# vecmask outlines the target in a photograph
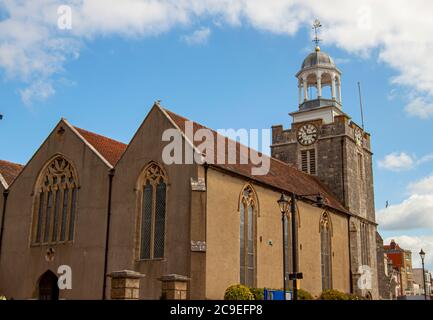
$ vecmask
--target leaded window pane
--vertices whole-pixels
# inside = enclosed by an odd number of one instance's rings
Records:
[[[34,241],[36,243],[45,243],[54,244],[59,241],[72,240],[74,231],[74,224],[76,212],[77,192],[78,194],[76,173],[74,168],[67,160],[60,156],[58,156],[51,161],[45,168],[41,177],[38,178],[38,182],[36,187],[39,192],[36,193],[39,198],[34,208],[37,218],[33,226],[36,235]],[[72,199],[70,199],[70,192],[72,192]],[[68,231],[69,236],[65,235]]]
[[[240,279],[240,283],[251,287],[254,286],[255,280],[255,213],[255,206],[256,200],[254,197],[254,193],[250,187],[246,187],[243,191],[240,206]]]
[[[51,222],[50,219],[52,204],[52,191],[49,191],[48,194],[47,204],[45,218],[45,223],[44,238],[44,242],[48,242],[49,240],[49,235]]]
[[[39,243],[41,240],[41,234],[43,217],[44,203],[44,199],[45,195],[44,192],[40,192],[39,195],[39,206],[38,211],[37,222],[36,241],[34,242]]]
[[[68,198],[69,194],[69,190],[65,188],[64,193],[62,208],[62,219],[61,228],[60,241],[64,241],[65,239],[66,228],[67,220],[67,215],[68,203],[69,199]]]
[[[143,195],[142,213],[141,230],[141,248],[140,259],[150,259],[151,246],[152,218],[152,209],[153,187],[150,183],[144,186]]]
[[[61,192],[62,191],[58,190],[56,192],[56,197],[54,209],[53,223],[53,227],[52,240],[54,243],[57,239],[58,227],[58,214],[60,203],[60,198]]]
[[[154,247],[154,258],[164,258],[164,251],[165,229],[165,216],[166,194],[166,184],[162,181],[157,185],[156,192],[156,197],[155,220],[155,224]]]
[[[77,190],[74,188],[72,191],[71,209],[70,213],[69,226],[69,240],[73,240],[74,234],[75,216],[76,206],[76,202]]]
[[[320,231],[321,247],[321,261],[322,283],[322,290],[332,289],[332,260],[331,239],[331,235],[329,227],[329,218],[326,214],[322,218]]]

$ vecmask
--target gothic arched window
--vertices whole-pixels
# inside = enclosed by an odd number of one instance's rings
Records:
[[[33,231],[32,244],[52,244],[72,241],[74,237],[74,231],[77,206],[78,180],[75,168],[63,156],[57,156],[48,163],[43,170],[37,181],[35,189]]]
[[[329,215],[326,211],[322,215],[320,222],[320,228],[321,250],[321,262],[322,284],[322,291],[332,289],[332,259],[331,236],[331,223]]]
[[[249,287],[255,287],[256,262],[255,260],[256,254],[256,245],[255,241],[256,237],[256,220],[258,207],[256,194],[250,185],[246,185],[243,189],[241,194],[239,206],[240,218],[240,283]]]
[[[140,251],[139,255],[140,259],[160,259],[164,257],[165,235],[166,203],[166,197],[167,181],[165,171],[157,164],[152,162],[145,169],[142,176],[141,194],[141,206],[140,229]]]
[[[361,247],[361,261],[362,265],[369,265],[370,260],[368,251],[369,249],[368,225],[366,223],[362,222],[361,223],[360,227]]]

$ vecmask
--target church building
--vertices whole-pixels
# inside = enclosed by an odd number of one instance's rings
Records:
[[[186,149],[200,156],[205,155],[198,142],[189,138],[187,130],[188,120],[155,103],[129,143],[125,144],[83,129],[61,119],[29,161],[23,166],[0,160],[0,295],[16,299],[109,299],[114,279],[108,275],[125,270],[139,274],[138,299],[164,299],[165,279],[172,279],[186,282],[185,299],[222,299],[227,286],[240,283],[250,287],[283,288],[283,250],[286,250],[286,275],[292,271],[293,258],[290,212],[286,221],[286,233],[282,233],[281,213],[277,201],[282,195],[296,194],[297,268],[304,275],[297,285],[316,296],[328,289],[357,294],[374,299],[378,298],[376,262],[376,232],[370,135],[352,121],[342,108],[341,73],[332,59],[317,46],[314,52],[307,56],[297,74],[299,93],[298,109],[291,113],[292,121],[289,130],[280,125],[272,126],[271,157],[267,157],[270,170],[264,175],[254,175],[251,170],[255,165],[250,160],[233,163],[213,161],[167,164],[164,160],[164,149],[170,142],[163,139],[164,132],[171,130],[178,132]],[[69,288],[60,288],[57,284],[60,266],[68,266],[72,275]],[[239,159],[242,144],[223,138],[228,144],[217,153],[224,158],[234,147]],[[215,138],[218,133],[194,122],[192,128],[194,134],[205,128]],[[323,199],[323,205],[318,206],[313,195],[319,194]]]

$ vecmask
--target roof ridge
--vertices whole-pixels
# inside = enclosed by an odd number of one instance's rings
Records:
[[[20,167],[24,167],[25,166],[19,163],[13,162],[6,160],[0,159],[0,162],[3,162],[9,164],[15,165]]]

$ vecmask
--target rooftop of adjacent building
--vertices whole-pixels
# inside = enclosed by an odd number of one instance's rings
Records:
[[[23,165],[3,160],[0,160],[0,175],[8,185],[10,185],[18,175],[21,171],[23,167]]]

